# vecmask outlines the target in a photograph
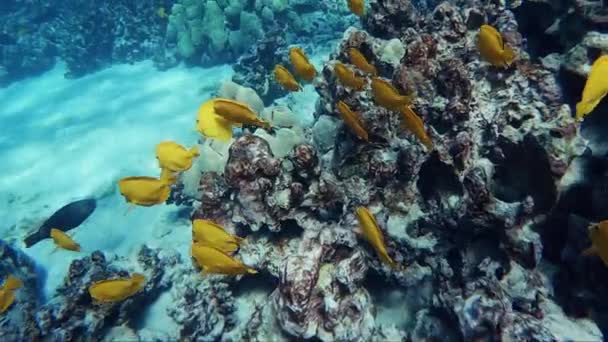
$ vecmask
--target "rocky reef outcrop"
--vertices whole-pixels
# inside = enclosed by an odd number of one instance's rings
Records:
[[[148,0],[134,2],[130,1],[97,2],[87,0],[67,1],[23,1],[3,4],[0,13],[0,85],[48,70],[53,66],[57,56],[67,64],[66,77],[78,77],[115,63],[131,63],[161,55],[164,44],[164,37],[167,24],[164,12],[171,7],[173,0],[152,1]]]
[[[246,262],[278,279],[279,285],[271,295],[272,306],[255,311],[258,316],[278,317],[277,327],[249,329],[247,336],[267,336],[275,332],[277,337],[316,338],[326,341],[362,338],[431,339],[440,336],[449,340],[476,339],[599,340],[603,334],[592,320],[559,307],[564,303],[556,294],[557,284],[545,251],[544,226],[559,202],[573,161],[581,157],[587,143],[580,135],[559,83],[555,68],[528,58],[514,13],[497,6],[460,7],[446,1],[425,9],[405,1],[373,1],[362,26],[367,30],[349,29],[314,84],[319,95],[315,125],[308,131],[309,142],[296,146],[288,156],[276,158],[262,138],[246,134],[233,141],[224,173],[203,174],[200,187],[234,202],[198,198],[203,205],[194,211],[194,217],[208,217],[251,237],[241,255]],[[429,151],[412,134],[400,127],[399,114],[375,105],[369,85],[357,92],[340,85],[333,73],[334,62],[349,63],[347,49],[358,48],[379,71],[379,76],[391,82],[401,92],[415,95],[414,110],[420,115],[435,146]],[[496,27],[519,55],[510,69],[496,68],[480,60],[475,45],[477,30],[484,21]],[[380,262],[373,251],[357,234],[354,208],[365,205],[374,214],[385,235],[390,256],[404,268],[393,270]],[[360,113],[372,142],[364,144],[343,125],[334,105],[341,100]],[[375,283],[402,299],[395,306],[403,318],[386,319],[381,313],[391,305],[380,301]],[[581,244],[590,244],[584,233]],[[277,238],[278,247],[268,247]]]

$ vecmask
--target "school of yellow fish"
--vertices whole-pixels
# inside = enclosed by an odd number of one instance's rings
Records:
[[[354,91],[364,91],[368,86],[375,104],[390,111],[399,112],[402,122],[402,127],[408,130],[429,150],[433,150],[433,143],[421,119],[412,108],[414,100],[410,95],[403,95],[388,81],[378,76],[378,71],[357,48],[348,48],[349,63],[354,69],[340,62],[335,62],[332,67],[338,83]],[[188,149],[172,141],[163,141],[156,146],[156,156],[160,170],[160,177],[140,176],[125,177],[118,181],[119,191],[131,208],[135,206],[152,206],[164,203],[170,195],[171,185],[175,183],[179,174],[190,169],[199,152],[196,146]],[[245,265],[234,257],[245,240],[228,232],[221,226],[209,220],[195,219],[192,223],[191,256],[203,273],[213,273],[231,275],[256,274],[256,270]],[[268,130],[272,129],[271,123],[260,118],[247,104],[230,99],[214,98],[203,103],[198,110],[195,129],[207,138],[227,141],[231,139],[234,127],[253,126]],[[600,56],[593,64],[584,88],[581,100],[576,106],[576,119],[581,120],[595,109],[608,92],[608,56]],[[145,276],[136,272],[127,278],[107,279],[92,283],[88,289],[91,297],[95,303],[121,302],[145,288]],[[491,25],[482,25],[478,32],[477,47],[481,58],[496,67],[509,68],[517,57],[514,50],[505,43],[501,34]],[[294,47],[289,50],[289,58],[294,74],[281,64],[274,67],[274,77],[277,83],[290,92],[302,91],[302,87],[296,78],[311,83],[317,75],[317,71],[301,48]],[[358,207],[354,212],[359,224],[359,232],[375,251],[381,261],[393,268],[400,267],[389,255],[382,231],[373,214],[366,207]],[[369,142],[370,138],[364,119],[360,112],[354,111],[344,100],[339,100],[336,105],[337,113],[349,130],[362,141]],[[589,226],[589,235],[592,245],[584,251],[584,255],[599,255],[604,264],[608,267],[608,220]],[[9,275],[0,289],[0,314],[8,310],[15,300],[15,292],[24,285],[17,277]],[[81,246],[62,230],[53,228],[50,235],[57,248],[77,252],[81,251]],[[347,4],[352,13],[358,16],[365,15],[365,0],[347,0]],[[157,13],[160,18],[167,17],[164,8],[160,7]]]

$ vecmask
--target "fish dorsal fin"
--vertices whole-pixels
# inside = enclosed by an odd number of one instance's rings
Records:
[[[232,105],[232,109],[236,108],[239,110],[248,112],[247,114],[257,117],[256,113],[247,105],[241,102],[229,99],[219,98],[215,100],[214,106],[214,110],[221,116],[223,111],[229,111]],[[238,127],[242,127],[242,123],[233,122],[228,120],[231,124]],[[217,106],[219,103],[219,107]]]
[[[216,98],[214,102],[214,107],[217,112],[217,107],[216,109],[215,104],[220,103],[228,104],[229,106],[232,105],[239,107],[240,109],[247,110],[253,112],[253,110],[247,105],[241,102],[235,100],[223,98]]]
[[[226,232],[224,228],[221,226],[212,221],[204,219],[195,219],[193,222],[193,226],[197,220],[198,221],[203,225],[208,225],[216,229]]]

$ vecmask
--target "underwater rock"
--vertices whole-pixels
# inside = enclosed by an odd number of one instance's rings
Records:
[[[253,88],[266,104],[271,104],[274,100],[287,94],[287,91],[282,88],[272,77],[272,72],[276,64],[282,63],[283,59],[287,54],[287,44],[282,31],[277,31],[273,32],[269,32],[267,36],[258,41],[250,50],[241,56],[233,66],[235,72],[233,76],[233,81],[244,86]]]
[[[55,228],[64,231],[68,231],[79,226],[83,222],[92,214],[96,207],[96,199],[83,199],[68,204],[62,207],[53,214],[50,218],[46,220],[38,230],[38,231],[30,235],[24,240],[26,247],[29,247],[42,240],[50,237],[50,232],[52,228]]]
[[[371,336],[374,325],[374,320],[371,311],[371,298],[365,289],[358,286],[350,293],[344,293],[335,280],[335,267],[332,263],[321,264],[322,248],[311,241],[303,240],[299,251],[307,251],[307,255],[293,255],[287,258],[280,276],[279,289],[272,294],[273,302],[277,311],[279,323],[286,332],[295,337],[306,339],[316,337],[322,341],[345,340],[351,340],[355,339],[368,340]]]
[[[224,177],[229,187],[234,190],[234,210],[233,215],[237,222],[249,225],[252,230],[258,230],[263,224],[267,224],[271,230],[279,229],[278,222],[272,216],[266,215],[267,207],[264,201],[265,196],[272,191],[274,180],[281,172],[281,162],[274,157],[267,142],[261,138],[254,135],[245,135],[235,141],[230,148],[228,161],[225,168]]]
[[[0,275],[2,275],[1,281],[4,282],[9,275],[13,275],[23,282],[23,286],[15,291],[15,300],[12,305],[6,311],[2,313],[2,319],[0,319],[0,339],[8,341],[20,340],[26,337],[34,336],[38,336],[40,332],[39,328],[34,322],[37,309],[41,302],[38,275],[34,261],[18,249],[11,246],[0,240]]]
[[[224,332],[233,328],[236,322],[236,310],[233,296],[229,288],[229,284],[215,277],[202,277],[199,273],[187,274],[183,269],[182,273],[178,272],[174,275],[174,282],[172,293],[174,304],[169,306],[168,313],[180,326],[179,339],[185,341],[211,341],[218,340]]]
[[[161,256],[160,251],[143,246],[137,254],[137,269],[126,270],[122,267],[117,265],[122,262],[108,261],[102,252],[96,251],[84,258],[75,260],[71,263],[63,285],[59,287],[50,302],[37,310],[36,324],[39,328],[39,338],[55,340],[80,340],[80,336],[95,336],[98,340],[102,340],[107,328],[124,324],[128,326],[140,317],[144,312],[143,308],[152,304],[157,297],[164,291],[168,289],[169,283],[165,272],[178,264],[180,257],[176,254],[165,253]],[[146,278],[145,286],[141,291],[121,302],[110,304],[94,304],[87,289],[91,283],[96,281],[119,277],[125,277],[142,270]]]

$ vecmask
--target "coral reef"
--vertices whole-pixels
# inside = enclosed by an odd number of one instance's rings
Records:
[[[547,268],[544,224],[561,199],[562,185],[575,158],[580,158],[586,142],[576,135],[576,126],[557,81],[556,68],[531,61],[523,51],[522,36],[517,33],[517,20],[511,11],[496,6],[459,7],[444,1],[429,11],[405,1],[373,2],[363,24],[367,31],[350,28],[315,83],[319,97],[314,127],[306,129],[307,143],[297,145],[284,157],[274,154],[265,134],[244,135],[233,142],[224,173],[203,173],[200,187],[208,189],[193,217],[208,217],[252,235],[242,259],[280,280],[271,297],[273,307],[256,310],[251,325],[266,315],[278,317],[278,327],[257,327],[246,330],[253,339],[274,334],[279,341],[289,337],[324,340],[370,339],[373,331],[388,338],[432,339],[441,336],[450,340],[473,339],[601,340],[603,334],[592,320],[560,308],[564,298],[555,295],[561,289]],[[400,92],[415,94],[414,110],[421,116],[434,143],[433,151],[426,150],[414,136],[400,128],[398,114],[374,105],[369,87],[358,93],[339,85],[332,71],[334,61],[348,63],[347,49],[357,47]],[[481,62],[475,49],[476,32],[485,17],[521,55],[511,68],[503,70]],[[355,206],[368,206],[385,232],[390,257],[406,268],[393,271],[379,261],[372,249],[356,236]],[[361,143],[341,122],[334,108],[339,99],[361,114],[372,143]],[[398,309],[403,318],[386,321],[377,313],[388,309],[375,295],[374,283],[387,284],[403,299]],[[269,239],[279,238],[279,246],[269,253]],[[585,235],[579,233],[580,245],[590,245]],[[234,198],[230,204],[220,198]]]
[[[38,274],[34,262],[19,250],[12,247],[0,240],[0,274],[4,282],[9,275],[13,275],[22,281],[24,286],[17,290],[15,294],[15,301],[12,308],[2,314],[2,319],[0,319],[0,339],[8,341],[18,340],[23,336],[33,336],[38,334],[38,327],[34,324],[35,320],[36,310],[41,301],[40,294]]]
[[[274,100],[288,93],[272,78],[272,72],[276,64],[285,63],[284,59],[287,55],[287,44],[284,37],[283,31],[278,30],[275,32],[269,32],[265,37],[261,39],[250,49],[245,53],[239,57],[233,68],[235,72],[233,79],[235,82],[254,89],[266,103],[270,103]]]
[[[163,44],[166,27],[166,19],[159,15],[159,8],[169,8],[174,0],[163,0],[157,1],[147,0],[134,2],[126,0],[101,3],[85,0],[75,1],[22,1],[2,6],[0,12],[0,85],[48,70],[54,65],[56,56],[66,62],[68,77],[77,77],[115,63],[131,63],[160,55],[163,51]]]
[[[297,41],[299,37],[311,37],[314,32],[315,45],[334,38],[334,34],[346,28],[352,19],[344,19],[345,7],[336,1],[323,2],[294,0],[265,0],[244,2],[236,0],[224,1],[208,0],[204,1],[190,0],[178,0],[172,8],[167,29],[167,47],[166,54],[198,64],[207,64],[233,60],[256,45],[257,40],[261,40],[261,47],[253,47],[259,51],[253,54],[259,55],[274,44],[269,44],[268,38],[286,31],[291,37],[290,41]],[[277,52],[271,52],[264,59],[271,59]],[[236,80],[246,86],[251,86],[258,83],[249,83]],[[267,97],[266,92],[259,92],[262,97]],[[266,61],[258,60],[260,67]]]
[[[113,334],[112,330],[119,326],[134,328],[135,321],[143,316],[142,308],[151,304],[162,292],[167,290],[171,279],[165,272],[178,265],[179,257],[143,246],[137,254],[137,270],[129,266],[129,271],[117,264],[123,264],[125,260],[107,260],[103,253],[96,251],[87,257],[75,260],[71,263],[63,284],[47,304],[40,306],[35,301],[37,297],[34,284],[35,280],[32,274],[22,274],[13,270],[6,270],[21,276],[27,286],[19,290],[15,310],[10,310],[7,328],[14,329],[2,329],[2,333],[10,340],[19,339],[24,336],[51,340],[80,341],[93,336],[98,340],[102,340],[104,336]],[[135,271],[143,271],[146,277],[146,284],[143,290],[134,296],[118,304],[94,304],[87,290],[91,282],[117,277],[124,277]],[[12,253],[4,248],[6,260],[15,260]],[[155,334],[141,330],[140,334],[150,336]],[[14,321],[16,315],[22,315],[20,322]],[[27,269],[28,264],[23,264],[21,270]]]
[[[212,220],[245,240],[238,252],[239,259],[260,273],[235,277],[199,274],[171,250],[142,248],[134,265],[124,265],[125,259],[108,260],[100,251],[72,263],[64,283],[53,299],[33,313],[37,304],[19,300],[1,334],[70,340],[83,336],[133,336],[149,340],[155,333],[134,326],[142,311],[166,291],[173,304],[164,308],[177,326],[175,336],[162,336],[157,339],[284,341],[297,339],[327,341],[458,340],[602,340],[608,329],[605,294],[608,270],[600,260],[579,255],[590,243],[585,230],[590,222],[605,219],[608,164],[600,151],[608,146],[583,137],[565,100],[573,89],[561,90],[558,76],[583,78],[590,53],[608,50],[603,33],[588,33],[582,41],[568,40],[562,55],[535,59],[526,54],[525,38],[518,30],[530,5],[524,4],[515,12],[493,3],[370,1],[361,28],[349,28],[313,83],[319,96],[313,126],[300,128],[289,108],[263,105],[282,95],[269,77],[271,68],[284,58],[289,35],[315,30],[302,22],[321,23],[320,9],[338,16],[344,10],[336,2],[292,1],[181,1],[172,7],[164,61],[183,59],[199,64],[238,56],[260,41],[237,62],[235,81],[223,83],[217,95],[245,102],[261,116],[273,122],[273,130],[242,128],[226,146],[202,139],[203,158],[174,185],[169,202],[192,207],[191,217]],[[413,95],[413,106],[434,144],[431,150],[401,126],[400,114],[376,105],[366,74],[353,68],[367,82],[359,92],[339,84],[334,73],[336,62],[349,64],[348,49],[357,48],[400,93]],[[92,304],[86,288],[93,281],[137,271],[147,275],[146,289],[115,306]],[[480,60],[476,47],[477,30],[484,21],[496,27],[519,56],[509,68],[498,68]],[[354,209],[363,205],[374,215],[396,267],[385,265],[359,231]],[[25,277],[27,291],[34,291],[33,266],[19,258],[14,250],[0,244],[1,270]],[[340,100],[360,114],[370,142],[359,140],[343,123],[335,106]],[[603,25],[600,9],[578,13],[596,27]],[[541,56],[554,48],[530,46],[531,56]]]

